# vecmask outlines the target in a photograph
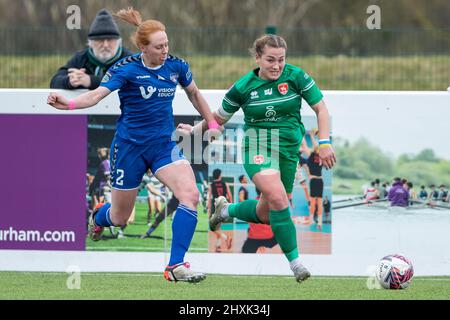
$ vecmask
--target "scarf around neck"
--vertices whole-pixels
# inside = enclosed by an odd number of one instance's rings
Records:
[[[99,61],[95,56],[93,52],[92,48],[89,47],[88,52],[88,60],[93,64],[96,66],[95,71],[95,75],[97,75],[102,76],[104,73],[109,67],[111,65],[119,59],[122,54],[123,49],[122,45],[121,47],[120,45],[115,55],[110,59],[104,62]]]

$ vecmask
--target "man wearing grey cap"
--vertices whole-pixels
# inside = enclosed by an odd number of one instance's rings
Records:
[[[117,61],[134,53],[122,47],[122,40],[120,36],[119,29],[111,14],[106,9],[102,9],[97,14],[89,29],[88,40],[88,47],[78,52],[69,60],[65,66],[61,67],[53,77],[50,84],[50,88],[67,89],[82,89],[86,88],[92,90],[98,87],[106,71]]]

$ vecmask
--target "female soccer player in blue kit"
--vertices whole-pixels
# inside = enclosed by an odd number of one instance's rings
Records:
[[[171,189],[180,202],[172,224],[173,236],[169,265],[165,268],[164,277],[170,281],[198,282],[206,278],[205,274],[191,270],[189,264],[184,262],[184,257],[189,247],[197,222],[197,206],[199,195],[192,168],[171,138],[174,127],[172,103],[178,83],[182,86],[191,102],[207,122],[208,128],[204,125],[203,130],[219,128],[206,101],[195,84],[188,63],[168,54],[169,43],[164,24],[155,20],[142,21],[140,13],[132,8],[119,10],[116,16],[138,27],[133,40],[142,53],[126,57],[109,69],[98,88],[83,94],[74,99],[67,99],[59,93],[49,93],[47,104],[62,110],[84,109],[93,106],[113,91],[119,89],[121,115],[118,120],[116,132],[111,147],[112,204],[105,204],[91,215],[89,225],[89,237],[95,241],[100,240],[104,228],[110,226],[122,226],[126,224],[133,208],[142,177],[149,168],[159,180]]]

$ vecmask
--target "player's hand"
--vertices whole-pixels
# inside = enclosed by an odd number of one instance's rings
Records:
[[[327,146],[323,147],[319,147],[319,156],[322,162],[322,165],[327,169],[331,169],[334,165],[336,162],[336,157],[333,149],[332,146]]]
[[[67,99],[59,93],[52,92],[48,94],[47,103],[48,104],[57,109],[64,110],[68,110],[68,108],[69,100]]]
[[[259,248],[258,246],[256,253],[262,254],[263,253],[267,253],[268,249],[267,247],[261,246]]]
[[[208,140],[210,143],[216,140],[221,136],[223,131],[224,131],[224,127],[218,123],[216,119],[215,119],[208,121],[208,128],[206,132],[205,131]]]
[[[209,130],[205,131],[205,134],[207,138],[207,141],[212,142],[219,139],[219,138],[222,134],[222,131],[219,129],[207,129]]]
[[[85,68],[78,69],[74,68],[70,68],[68,69],[69,83],[70,83],[72,87],[77,87],[81,86],[87,88],[89,88],[91,84],[91,80],[90,77],[86,72]]]
[[[317,128],[314,128],[310,130],[310,136],[314,136],[313,137],[317,135],[319,131]]]
[[[179,125],[178,123],[177,129],[176,127],[177,131],[178,131],[184,135],[191,135],[193,128],[193,126],[188,124],[180,123]]]

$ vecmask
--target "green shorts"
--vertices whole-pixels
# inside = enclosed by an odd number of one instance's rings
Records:
[[[264,152],[257,153],[249,151],[248,148],[243,148],[242,153],[242,157],[244,164],[244,168],[251,180],[255,174],[266,169],[273,169],[280,172],[282,182],[287,193],[292,193],[298,161],[294,161],[291,156],[289,159],[282,154],[288,151],[298,154],[298,148],[289,148],[292,150],[284,150],[278,154],[272,154],[271,150]]]

